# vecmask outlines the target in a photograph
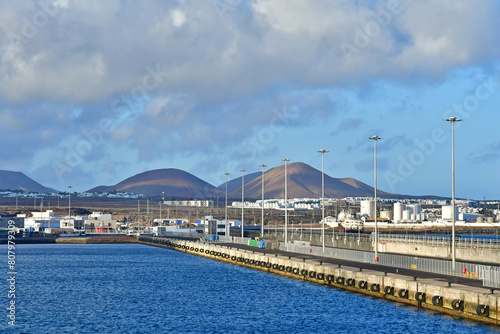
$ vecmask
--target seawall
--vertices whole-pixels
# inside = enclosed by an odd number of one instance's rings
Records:
[[[137,237],[60,237],[55,239],[55,243],[70,244],[102,244],[123,243],[138,243]]]
[[[500,294],[491,293],[490,289],[458,285],[449,286],[447,282],[436,280],[418,280],[413,277],[392,273],[387,273],[350,267],[341,267],[316,261],[262,252],[245,250],[234,248],[185,240],[147,237],[139,237],[139,243],[168,248],[233,264],[305,281],[351,291],[431,310],[495,325],[499,323],[498,305]]]
[[[99,235],[97,236],[87,236],[65,237],[40,237],[18,238],[14,239],[15,244],[52,244],[56,243],[69,244],[98,244],[121,243],[138,243],[137,237],[133,236],[111,235]],[[6,239],[0,239],[0,244],[7,244],[9,239],[5,238]]]

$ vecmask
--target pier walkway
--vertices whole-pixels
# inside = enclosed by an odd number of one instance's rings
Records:
[[[390,273],[412,277],[417,281],[436,281],[448,283],[448,286],[455,284],[466,286],[477,289],[484,289],[493,293],[493,289],[483,286],[483,280],[474,279],[421,271],[394,267],[376,264],[353,261],[329,257],[325,257],[316,255],[291,252],[277,250],[263,249],[243,244],[235,243],[215,242],[210,244],[222,246],[232,249],[239,249],[267,255],[272,254],[276,256],[280,256],[297,259],[304,261],[316,261],[321,263],[337,265],[341,267],[357,268],[361,271],[367,270],[380,272],[386,274]]]

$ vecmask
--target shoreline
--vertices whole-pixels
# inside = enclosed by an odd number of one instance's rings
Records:
[[[138,243],[137,237],[133,236],[127,236],[119,237],[113,236],[109,237],[103,236],[96,237],[92,236],[87,236],[83,237],[61,237],[29,238],[25,238],[15,239],[15,244],[105,244],[128,243]],[[0,244],[7,245],[8,241],[7,239],[1,239]]]

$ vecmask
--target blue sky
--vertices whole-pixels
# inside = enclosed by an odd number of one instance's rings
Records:
[[[321,169],[321,148],[331,151],[325,155],[325,172],[332,177],[352,177],[373,186],[373,142],[367,138],[376,134],[384,139],[377,142],[378,188],[400,194],[449,196],[451,192],[451,124],[442,120],[454,115],[464,120],[455,127],[456,193],[457,197],[500,199],[500,139],[498,134],[500,95],[499,65],[500,5],[499,1],[307,1],[303,0],[263,1],[218,0],[210,1],[95,1],[43,0],[0,3],[0,126],[2,134],[0,169],[21,171],[47,186],[63,190],[69,185],[80,192],[101,184],[111,185],[140,172],[158,168],[181,168],[214,185],[223,184],[225,171],[237,178],[240,169],[259,172],[261,163],[275,168],[285,158]]]

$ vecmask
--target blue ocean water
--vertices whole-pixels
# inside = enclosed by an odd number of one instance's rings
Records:
[[[419,309],[322,286],[273,275],[171,250],[136,244],[82,245],[55,245],[18,245],[16,249],[17,280],[16,285],[16,327],[8,326],[6,306],[0,325],[0,332],[25,333],[408,333],[496,333],[496,328]],[[7,278],[7,246],[1,246],[0,268]],[[2,282],[1,305],[7,306],[8,285],[5,278]]]

